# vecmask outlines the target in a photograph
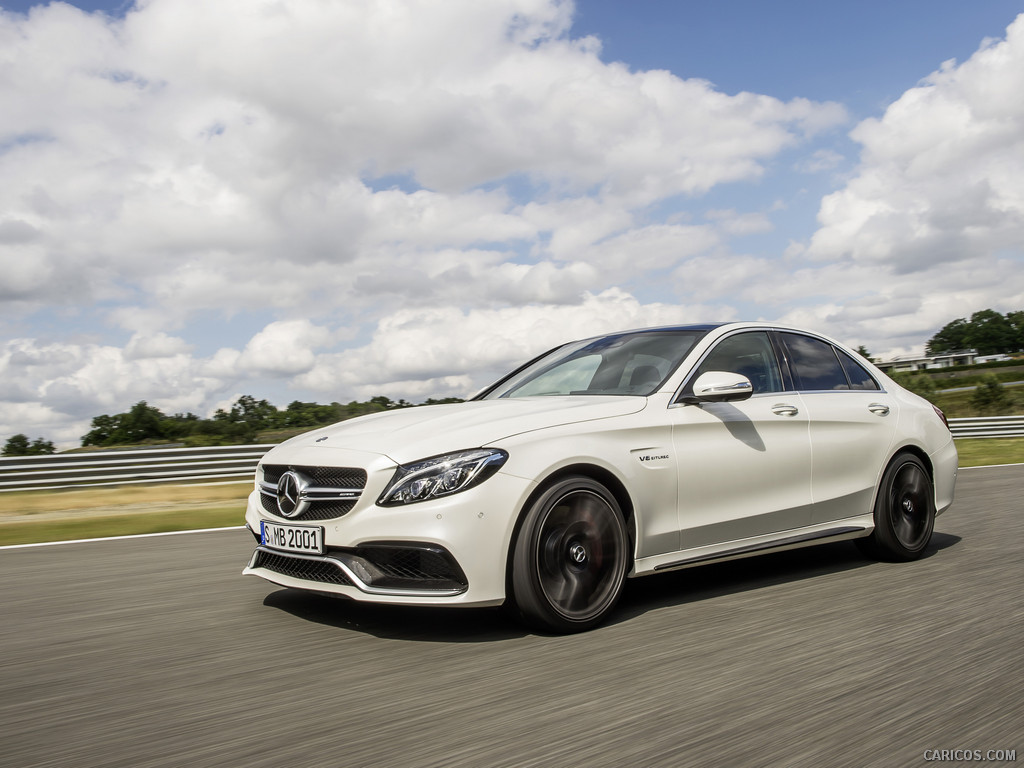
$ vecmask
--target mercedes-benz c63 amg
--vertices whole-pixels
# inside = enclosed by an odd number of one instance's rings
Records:
[[[416,407],[368,415],[301,435],[269,451],[260,463],[245,519],[258,544],[245,571],[279,585],[379,603],[448,606],[509,606],[527,623],[547,631],[570,632],[592,628],[612,613],[627,578],[827,542],[853,539],[868,556],[905,562],[919,557],[930,542],[934,519],[952,504],[958,456],[945,419],[933,405],[900,387],[867,360],[827,337],[806,331],[752,322],[653,328],[619,332],[564,344],[530,361],[464,403]]]

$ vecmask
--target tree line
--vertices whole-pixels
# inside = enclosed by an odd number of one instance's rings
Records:
[[[231,406],[230,410],[218,409],[212,418],[204,419],[192,413],[166,415],[145,401],[138,402],[125,413],[93,417],[90,431],[80,439],[83,447],[112,447],[164,441],[181,442],[194,446],[249,443],[255,441],[260,433],[272,430],[302,430],[324,426],[359,416],[381,411],[417,406],[404,400],[393,401],[385,396],[376,396],[365,402],[333,403],[327,405],[294,401],[282,410],[267,401],[244,395]],[[24,433],[8,439],[2,451],[2,456],[18,456],[52,454],[56,451],[53,443],[39,438],[32,442]],[[421,405],[461,402],[459,398],[431,399]]]
[[[979,355],[1004,354],[1024,350],[1024,311],[1009,312],[1004,315],[990,309],[973,312],[970,319],[958,318],[947,324],[926,343],[925,352],[928,357],[974,349]]]

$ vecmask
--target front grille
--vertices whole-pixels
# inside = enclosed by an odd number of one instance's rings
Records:
[[[329,502],[321,501],[313,502],[305,512],[297,516],[286,519],[295,520],[327,520],[343,516],[353,508],[356,501],[333,501]],[[261,491],[261,502],[264,510],[277,517],[281,517],[277,504],[277,497]]]
[[[272,553],[261,550],[257,550],[253,568],[263,568],[279,574],[303,580],[338,585],[347,585],[351,586],[351,582],[338,566],[328,561],[309,559]]]
[[[290,469],[305,476],[312,482],[309,490],[325,489],[329,496],[329,489],[361,490],[365,488],[367,477],[365,470],[354,468],[319,466],[269,465],[262,465],[263,481],[260,491],[261,505],[266,512],[279,518],[283,517],[279,511],[275,489],[282,475]],[[353,499],[334,499],[328,498],[313,500],[302,514],[286,519],[293,520],[326,520],[341,517],[348,513],[358,501],[358,497]]]
[[[367,476],[364,470],[357,468],[350,468],[321,466],[263,465],[264,481],[276,485],[281,475],[290,469],[300,472],[310,478],[316,486],[347,488],[357,488],[361,489],[365,487]]]

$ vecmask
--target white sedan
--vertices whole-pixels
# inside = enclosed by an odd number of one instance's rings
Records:
[[[887,560],[914,560],[929,546],[935,517],[952,505],[958,456],[942,411],[900,387],[862,357],[820,334],[765,324],[731,323],[654,328],[622,332],[565,344],[524,365],[465,403],[410,408],[373,414],[301,435],[269,451],[260,463],[245,522],[259,543],[245,571],[282,586],[381,603],[460,606],[509,605],[528,624],[547,631],[570,632],[591,628],[610,615],[626,578],[826,542],[854,539],[867,555]]]

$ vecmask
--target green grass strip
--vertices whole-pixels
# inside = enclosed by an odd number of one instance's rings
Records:
[[[35,521],[16,521],[0,523],[0,546],[86,539],[238,526],[244,525],[244,511],[237,506],[198,510],[186,510],[162,513],[123,514],[91,517],[87,516],[80,519],[67,518]]]
[[[970,467],[1024,463],[1024,438],[979,438],[956,440],[956,446],[958,451],[960,467]]]

